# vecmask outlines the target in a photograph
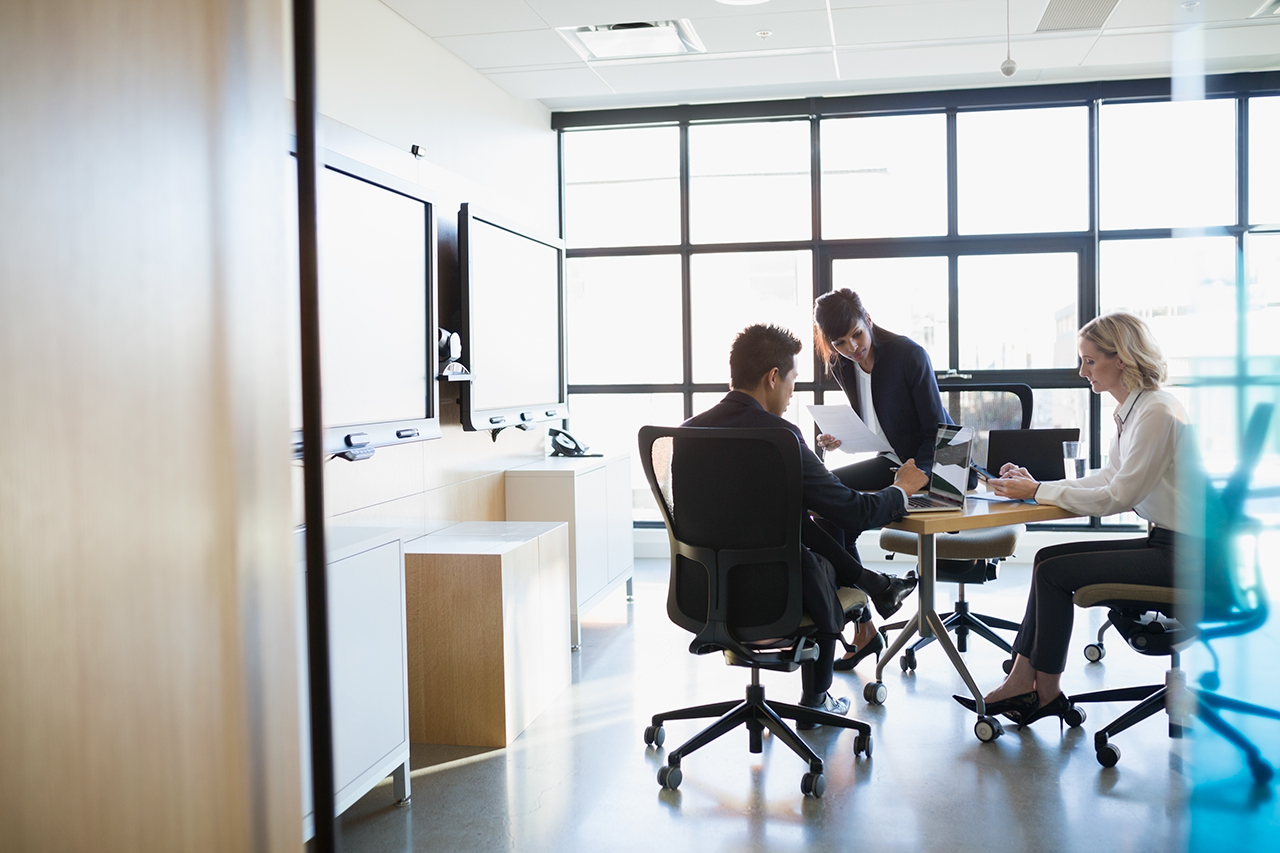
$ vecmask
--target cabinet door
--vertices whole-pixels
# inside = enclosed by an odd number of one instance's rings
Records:
[[[632,506],[632,495],[630,479],[630,457],[624,457],[609,464],[606,470],[608,481],[607,531],[608,535],[608,580],[612,581],[632,568],[634,557]]]
[[[329,568],[331,681],[333,698],[336,791],[340,800],[344,790],[408,741],[405,684],[404,590],[400,542],[393,542],[331,564]]]
[[[608,567],[609,556],[608,517],[608,486],[607,469],[602,467],[575,477],[575,500],[576,522],[574,526],[575,550],[573,561],[576,578],[576,606],[589,600],[603,589],[609,580]]]

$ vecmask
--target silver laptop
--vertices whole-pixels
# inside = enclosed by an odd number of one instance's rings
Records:
[[[963,511],[965,507],[965,495],[968,483],[974,432],[972,428],[940,423],[936,436],[933,465],[927,494],[910,496],[906,507],[909,513],[950,511]]]

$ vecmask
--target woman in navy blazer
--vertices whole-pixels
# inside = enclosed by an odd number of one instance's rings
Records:
[[[879,490],[892,481],[892,470],[901,459],[914,458],[921,470],[930,471],[938,424],[954,422],[942,404],[929,354],[916,342],[875,325],[856,292],[842,288],[820,296],[814,308],[815,345],[828,370],[845,393],[856,413],[875,431],[877,425],[894,452],[832,471],[849,489]],[[840,441],[824,433],[817,438],[818,447],[826,450],[838,448]]]
[[[835,378],[857,414],[872,430],[881,433],[893,450],[893,455],[885,454],[831,471],[850,490],[878,491],[892,483],[900,460],[913,458],[923,471],[930,472],[938,423],[953,423],[942,403],[929,355],[923,348],[910,339],[875,326],[856,292],[841,288],[818,297],[814,310],[815,346],[830,375]],[[885,644],[866,611],[853,640],[858,650],[835,663],[836,670],[851,670],[863,657],[874,653],[877,659]],[[827,434],[820,434],[815,442],[823,450],[836,449],[842,442]],[[844,544],[857,557],[856,540]]]

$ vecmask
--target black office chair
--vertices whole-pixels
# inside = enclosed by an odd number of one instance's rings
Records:
[[[966,584],[981,584],[998,579],[998,562],[1013,555],[1025,525],[1010,525],[1004,527],[956,532],[936,537],[936,581],[958,584],[958,593],[953,612],[942,615],[944,627],[955,634],[956,648],[966,652],[968,636],[971,631],[1011,655],[1005,666],[1009,672],[1013,654],[1011,644],[995,632],[995,628],[1017,631],[1019,624],[1006,619],[972,612],[966,597]],[[987,437],[991,429],[1028,429],[1031,423],[1033,399],[1031,387],[1016,383],[988,384],[944,379],[938,382],[944,404],[955,423],[975,428],[972,458],[976,464],[985,464],[987,456]],[[880,534],[880,546],[891,560],[896,553],[916,556],[919,538],[913,533],[886,528]],[[931,634],[919,639],[903,651],[898,661],[904,672],[916,670],[916,653],[936,638]],[[881,627],[882,632],[903,628],[906,622]]]
[[[1260,784],[1269,781],[1275,773],[1256,746],[1217,713],[1224,710],[1280,720],[1280,712],[1213,693],[1218,684],[1217,657],[1209,643],[1214,640],[1246,634],[1264,624],[1268,616],[1267,599],[1255,550],[1251,565],[1242,565],[1236,540],[1257,525],[1242,512],[1249,484],[1264,445],[1274,406],[1266,402],[1256,407],[1247,427],[1239,463],[1222,490],[1206,487],[1203,582],[1188,590],[1128,584],[1102,584],[1083,587],[1073,597],[1079,607],[1108,606],[1110,622],[1131,647],[1143,655],[1170,655],[1172,664],[1163,684],[1098,691],[1072,697],[1075,703],[1135,700],[1139,703],[1095,734],[1095,752],[1100,765],[1112,768],[1122,755],[1110,738],[1163,709],[1170,715],[1169,730],[1171,738],[1183,735],[1182,712],[1187,710],[1242,750],[1254,779]],[[1180,651],[1198,639],[1210,650],[1215,668],[1201,676],[1202,688],[1188,688],[1180,664]],[[1198,543],[1180,543],[1180,547],[1195,547]]]
[[[750,429],[674,428],[646,426],[639,431],[639,450],[646,477],[666,522],[672,554],[667,609],[671,621],[694,634],[689,651],[698,655],[721,652],[729,665],[749,667],[753,674],[744,699],[680,709],[654,715],[644,734],[645,744],[660,747],[665,740],[664,723],[669,720],[719,718],[667,756],[667,763],[658,770],[658,783],[672,790],[680,785],[682,758],[742,724],[748,729],[750,752],[760,754],[765,727],[810,765],[801,782],[801,793],[819,798],[824,791],[823,762],[783,719],[857,730],[854,753],[872,755],[869,724],[802,706],[766,701],[759,677],[760,670],[792,672],[819,655],[814,639],[816,627],[802,611],[801,526],[804,517],[799,439],[786,428]],[[840,590],[846,618],[859,614],[867,599],[859,590]]]

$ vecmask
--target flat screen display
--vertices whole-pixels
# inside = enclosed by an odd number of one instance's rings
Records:
[[[460,213],[460,253],[464,290],[463,308],[464,320],[463,360],[472,374],[464,391],[466,426],[472,429],[489,429],[566,417],[563,348],[562,246],[556,241],[532,237],[464,205]]]
[[[434,297],[435,267],[433,210],[431,203],[391,177],[326,151],[318,185],[318,241],[322,417],[326,432],[326,449],[345,447],[345,435],[365,433],[363,440],[375,446],[440,435],[434,400]],[[291,418],[293,429],[301,430],[300,346],[294,346]],[[296,163],[290,158],[291,207],[296,210]]]

